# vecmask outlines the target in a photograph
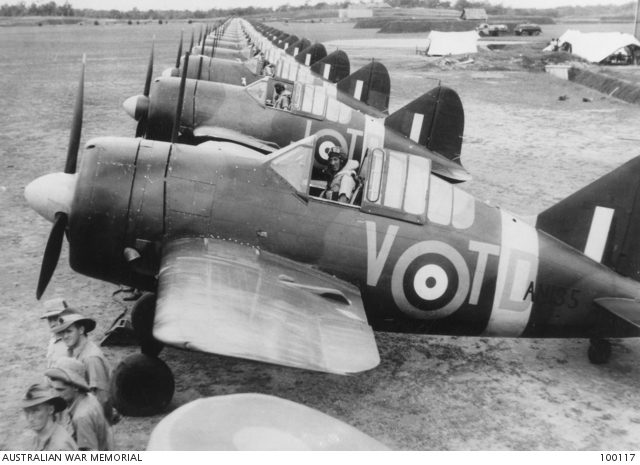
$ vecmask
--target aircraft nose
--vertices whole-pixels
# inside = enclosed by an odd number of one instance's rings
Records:
[[[177,68],[166,68],[162,73],[162,77],[180,77],[180,70]]]
[[[56,212],[63,212],[69,215],[77,178],[76,174],[69,174],[60,172],[45,175],[36,179],[27,185],[25,189],[25,197],[30,207],[47,220],[53,223]]]
[[[143,95],[139,95],[130,97],[124,101],[123,106],[127,114],[137,121],[139,121],[143,116],[147,114],[149,106],[149,98]]]

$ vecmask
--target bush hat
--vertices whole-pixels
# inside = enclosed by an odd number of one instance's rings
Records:
[[[64,311],[59,314],[57,323],[52,329],[53,333],[58,333],[65,330],[70,326],[75,323],[79,323],[84,326],[87,333],[91,332],[96,326],[96,321],[92,318],[84,316],[72,310],[69,311]]]
[[[39,319],[46,319],[57,316],[64,311],[69,308],[69,307],[65,300],[61,298],[53,298],[55,299],[50,299],[44,302],[45,313]]]
[[[46,370],[44,375],[53,380],[59,380],[77,387],[85,391],[89,391],[90,388],[87,382],[87,376],[86,369],[83,363],[74,358],[66,357],[60,357],[55,363],[53,367]]]
[[[54,410],[56,413],[65,409],[67,405],[64,399],[52,393],[49,388],[42,384],[33,384],[28,389],[24,397],[21,401],[21,407],[24,409],[45,403],[49,403],[54,406]]]

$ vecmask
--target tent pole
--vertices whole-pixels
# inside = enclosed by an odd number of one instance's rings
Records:
[[[640,40],[638,23],[640,6],[640,0],[637,0],[636,5],[635,17],[634,24],[634,36],[638,39]]]

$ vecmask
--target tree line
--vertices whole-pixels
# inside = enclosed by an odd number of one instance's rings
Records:
[[[201,10],[192,11],[188,10],[148,10],[144,11],[134,8],[128,11],[110,10],[76,9],[71,6],[68,1],[61,5],[53,1],[47,3],[37,4],[33,1],[29,6],[24,0],[14,4],[4,4],[0,6],[0,16],[50,16],[103,18],[131,20],[160,19],[200,19],[233,15],[241,16],[262,15],[273,13],[273,8],[253,7]],[[562,7],[551,9],[517,9],[504,7],[500,4],[495,5],[487,2],[474,2],[466,0],[458,0],[454,2],[441,0],[386,0],[391,7],[411,8],[415,7],[432,8],[453,8],[459,10],[466,8],[484,8],[487,13],[491,15],[513,14],[522,15],[534,14],[554,17],[591,14],[597,13],[604,14],[626,14],[634,11],[635,2],[631,0],[628,4],[620,5],[601,5],[589,7]],[[352,2],[344,1],[340,3],[332,3],[320,2],[314,5],[307,4],[298,6],[282,5],[274,10],[279,13],[306,9],[316,9],[314,10],[345,8]]]

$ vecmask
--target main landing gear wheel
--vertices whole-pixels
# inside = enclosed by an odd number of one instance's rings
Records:
[[[596,364],[603,364],[608,362],[611,356],[612,348],[611,344],[608,340],[602,339],[590,339],[590,345],[588,349],[588,357],[591,363]]]
[[[171,401],[175,390],[174,376],[168,366],[160,359],[143,354],[135,354],[126,358],[116,367],[111,380],[111,390],[114,407],[125,416],[148,416],[158,414],[165,410]]]
[[[163,344],[153,337],[152,331],[155,315],[156,295],[153,293],[144,293],[133,306],[131,314],[131,321],[134,333],[139,342],[142,353],[152,357],[157,357],[163,348]]]

